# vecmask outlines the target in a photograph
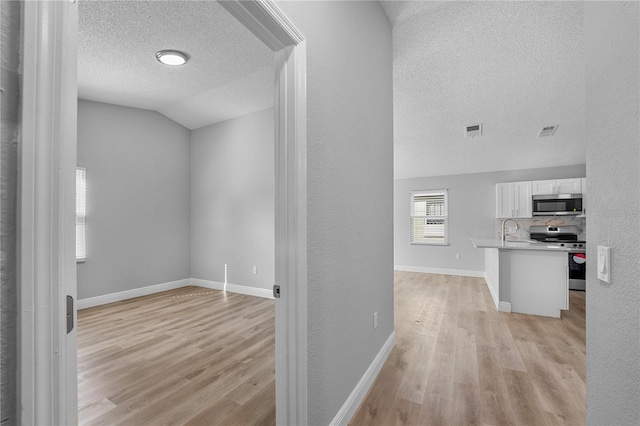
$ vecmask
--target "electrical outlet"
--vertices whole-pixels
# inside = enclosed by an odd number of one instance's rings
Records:
[[[257,274],[257,267],[255,266],[253,266],[252,270],[253,274]]]
[[[374,330],[377,329],[378,325],[378,315],[377,311],[373,313],[373,328]]]
[[[455,255],[455,259],[458,260],[462,259],[461,258],[461,257],[460,253],[456,253]]]

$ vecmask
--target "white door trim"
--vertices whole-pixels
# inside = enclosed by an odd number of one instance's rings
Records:
[[[77,97],[77,3],[70,1],[23,2],[22,51],[23,63],[21,141],[19,191],[19,335],[18,341],[20,424],[77,424],[76,333],[66,334],[65,304],[67,293],[76,298],[75,230],[75,188]],[[281,286],[282,298],[276,302],[276,411],[278,424],[307,425],[306,228],[306,47],[303,37],[271,0],[232,1],[220,3],[276,53],[276,95],[276,282]]]
[[[21,139],[19,155],[18,271],[19,279],[18,397],[20,402],[18,415],[20,424],[77,424],[76,332],[66,333],[66,294],[76,297],[75,230],[75,184],[77,97],[76,57],[77,5],[67,2],[39,1],[35,2],[22,2],[23,12],[22,38]]]
[[[307,284],[306,231],[307,227],[306,156],[306,43],[302,35],[273,2],[269,0],[219,1],[225,8],[275,52],[276,59],[275,104],[276,127],[275,168],[276,172],[275,227],[275,281],[281,288],[281,298],[276,300],[276,424],[281,425],[307,425]]]

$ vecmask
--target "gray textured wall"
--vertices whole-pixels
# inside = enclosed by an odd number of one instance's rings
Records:
[[[274,284],[275,270],[275,238],[274,195],[275,187],[274,154],[274,112],[273,108],[191,131],[191,277],[201,279],[224,282],[224,264],[228,264],[228,283],[253,287],[268,289]],[[257,266],[257,274],[253,274],[251,266]]]
[[[580,177],[585,177],[585,165],[570,166],[459,175],[395,180],[394,188],[394,261],[396,265],[477,271],[484,271],[484,250],[474,249],[469,239],[471,237],[494,238],[496,219],[495,183],[507,182]],[[448,189],[449,217],[449,246],[410,245],[409,240],[409,209],[410,192],[415,190]],[[461,254],[461,260],[454,259],[456,252]]]
[[[333,419],[393,330],[393,212],[392,45],[390,24],[378,2],[321,2],[277,2],[307,39],[308,141],[308,371],[309,424],[327,424]],[[373,311],[379,313],[379,328],[374,331],[372,327]]]
[[[596,245],[611,246],[611,284],[598,281],[595,261],[587,262],[587,423],[593,425],[640,425],[640,228],[640,112],[640,63],[639,28],[640,4],[636,2],[585,2],[586,74],[587,171],[588,176],[589,212],[587,219],[588,244],[587,254],[590,259],[596,259]]]
[[[190,274],[189,153],[189,130],[156,112],[102,103],[80,100],[78,104],[78,165],[87,168],[87,261],[78,265],[78,298],[83,299],[188,278]]]
[[[0,301],[1,323],[0,336],[0,392],[1,396],[0,421],[2,425],[16,424],[16,386],[17,346],[16,323],[17,315],[16,236],[18,137],[19,75],[19,41],[20,3],[16,1],[1,1],[1,76],[0,80],[1,126],[0,176],[1,180],[0,204],[1,208],[0,278],[1,282]]]

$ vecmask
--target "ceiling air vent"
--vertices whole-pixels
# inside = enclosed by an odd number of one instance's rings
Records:
[[[465,136],[470,136],[470,137],[482,135],[482,124],[473,124],[475,125],[466,126],[465,129]]]
[[[547,126],[542,128],[538,134],[538,137],[543,137],[552,136],[555,132],[558,126],[559,125],[554,125],[550,126]]]

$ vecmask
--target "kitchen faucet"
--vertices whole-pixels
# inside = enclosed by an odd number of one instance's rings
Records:
[[[502,221],[501,232],[501,236],[503,243],[505,240],[505,226],[506,222],[511,221],[516,225],[516,232],[519,228],[518,223],[513,219],[506,219]]]

